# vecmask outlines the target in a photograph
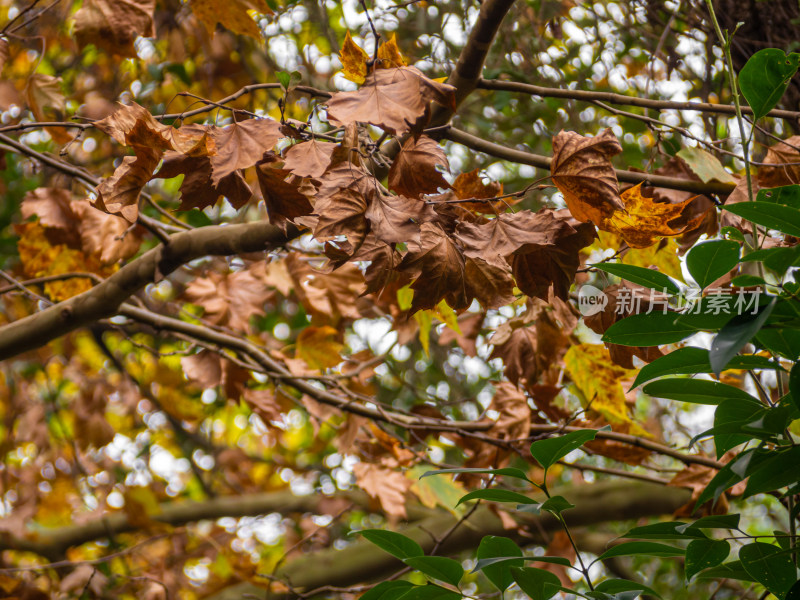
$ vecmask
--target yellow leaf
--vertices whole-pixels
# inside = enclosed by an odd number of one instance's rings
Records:
[[[321,370],[332,367],[340,363],[342,359],[339,353],[344,345],[337,341],[338,331],[334,328],[328,325],[320,327],[311,326],[304,329],[298,336],[296,344],[296,356],[304,361],[311,368]]]
[[[631,376],[635,371],[622,368],[611,361],[608,351],[603,344],[581,344],[571,346],[564,357],[565,369],[591,409],[601,414],[611,423],[632,423],[628,413],[621,381]]]
[[[364,83],[367,72],[367,66],[368,54],[352,40],[351,34],[347,31],[340,53],[340,55],[343,67],[342,72],[345,77],[350,80],[359,85]]]
[[[440,475],[419,479],[423,474],[432,469],[420,465],[406,471],[406,476],[413,482],[410,488],[411,492],[419,498],[420,503],[429,508],[441,507],[447,510],[457,517],[461,516],[465,510],[464,505],[456,507],[458,500],[467,492],[462,483],[454,481],[450,475]]]
[[[407,62],[401,53],[397,44],[396,38],[396,34],[393,34],[391,39],[379,46],[377,55],[378,61],[377,68],[394,68],[403,66],[407,66]]]
[[[195,15],[205,26],[209,34],[213,34],[218,22],[232,32],[257,38],[261,38],[261,31],[251,15],[251,11],[263,14],[273,14],[265,0],[191,0],[190,6]]]
[[[421,310],[414,314],[415,319],[419,325],[419,339],[426,355],[426,356],[430,356],[430,333],[432,326],[432,310]]]
[[[674,238],[668,238],[661,243],[640,249],[631,248],[619,258],[619,263],[646,268],[654,267],[659,271],[679,281],[684,282],[678,255],[679,247]],[[622,238],[614,233],[600,231],[596,241],[588,250],[601,250],[610,249],[617,251],[623,244]]]
[[[625,210],[616,210],[608,217],[604,217],[598,226],[600,229],[618,234],[633,248],[645,248],[654,244],[662,237],[681,235],[686,231],[696,228],[702,221],[705,215],[700,214],[688,219],[683,218],[683,212],[694,199],[694,197],[678,203],[657,203],[641,194],[641,183],[622,193],[621,198]]]
[[[436,307],[436,316],[450,329],[459,335],[461,335],[461,331],[458,323],[457,316],[454,310],[449,306],[445,300],[441,300]]]

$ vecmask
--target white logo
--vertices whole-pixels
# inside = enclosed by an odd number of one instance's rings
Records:
[[[596,314],[602,311],[608,303],[608,298],[603,291],[591,285],[583,285],[578,293],[578,307],[581,314],[586,317]]]

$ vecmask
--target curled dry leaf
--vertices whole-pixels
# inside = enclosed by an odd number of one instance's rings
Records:
[[[137,37],[155,37],[153,15],[156,4],[155,0],[84,0],[80,9],[75,13],[74,34],[81,49],[90,43],[109,53],[132,58],[137,57],[134,42]]]
[[[763,162],[767,163],[759,167],[757,175],[758,184],[762,187],[768,188],[796,184],[800,184],[800,146],[800,136],[793,136],[788,139],[780,142],[769,148]]]
[[[249,317],[262,313],[268,294],[263,276],[259,269],[263,269],[263,265],[252,265],[245,270],[224,274],[211,272],[205,277],[198,277],[188,285],[185,294],[188,300],[205,308],[204,317],[217,325],[224,325],[238,331],[250,331]]]
[[[290,171],[286,169],[272,168],[269,163],[265,162],[257,165],[256,171],[260,187],[267,210],[270,223],[283,227],[287,221],[292,221],[297,218],[311,214],[313,209],[307,196],[300,191],[299,182],[290,182],[286,181]]]
[[[396,517],[406,518],[405,496],[412,484],[411,480],[405,477],[401,473],[369,463],[359,462],[353,468],[357,485],[372,497],[378,499],[383,509],[390,515]]]
[[[149,151],[160,150],[164,151],[171,150],[190,155],[204,155],[213,151],[213,143],[208,138],[203,127],[194,126],[177,129],[160,123],[143,107],[132,101],[129,105],[121,105],[118,110],[104,119],[94,122],[94,126],[113,138],[122,145]]]
[[[167,179],[181,175],[185,175],[180,187],[181,197],[181,204],[179,210],[201,209],[214,205],[221,196],[226,197],[234,208],[241,208],[252,196],[252,191],[240,172],[236,171],[221,179],[217,185],[213,183],[211,177],[212,168],[210,158],[206,156],[193,157],[177,152],[166,152],[161,168],[153,177]]]
[[[77,247],[80,243],[80,236],[78,231],[80,224],[80,217],[74,211],[71,205],[73,196],[69,190],[61,188],[37,188],[26,193],[20,207],[20,213],[25,220],[33,216],[38,217],[40,224],[49,230],[55,230],[53,235],[48,235],[48,239],[53,243],[65,243],[72,247]]]
[[[489,430],[492,436],[501,439],[514,440],[528,437],[530,433],[531,417],[531,410],[526,396],[514,385],[508,382],[495,383],[495,394],[489,407],[499,413],[497,419]]]
[[[398,194],[413,198],[417,198],[425,194],[435,193],[440,188],[446,188],[450,186],[436,167],[440,166],[447,170],[449,165],[444,151],[438,143],[429,137],[424,135],[417,138],[411,136],[403,145],[391,166],[388,177],[388,188]]]
[[[283,168],[300,177],[320,178],[331,164],[331,160],[334,152],[339,146],[333,143],[314,139],[293,145],[285,153]]]
[[[491,181],[486,184],[481,176],[481,169],[477,168],[472,171],[459,174],[452,184],[452,188],[457,197],[465,200],[470,199],[483,200],[497,197],[503,194],[503,183]],[[469,202],[459,203],[460,207],[482,213],[495,214],[504,210],[510,200],[498,200],[494,202]]]
[[[190,0],[189,5],[194,14],[204,25],[209,34],[214,34],[217,22],[234,33],[251,36],[258,39],[262,38],[260,28],[247,11],[252,10],[262,14],[273,14],[266,0]]]
[[[641,192],[641,183],[623,193],[621,197],[625,208],[615,212],[598,223],[599,228],[619,235],[633,248],[645,248],[654,244],[662,237],[679,236],[698,227],[705,219],[705,212],[700,213],[692,208],[695,198],[693,197],[678,203],[671,204],[654,202],[652,198],[644,197]],[[707,210],[714,209],[709,206]]]
[[[91,203],[94,207],[107,213],[120,216],[130,223],[135,223],[138,217],[138,199],[143,188],[152,177],[154,171],[160,160],[160,154],[153,151],[140,150],[135,157],[126,156],[111,177],[104,179],[97,188],[97,198]]]
[[[25,93],[28,104],[35,117],[39,121],[64,121],[66,114],[66,99],[62,91],[62,82],[61,78],[39,73],[34,73],[28,78]],[[66,129],[55,127],[50,127],[46,129],[56,143],[65,144],[72,140],[72,137]]]
[[[426,111],[429,102],[433,101],[446,106],[455,106],[454,86],[431,80],[415,67],[401,67],[389,69],[377,69],[367,77],[363,86],[357,91],[335,93],[328,102],[328,117],[333,124],[346,125],[358,122],[366,122],[379,127],[393,134],[398,134],[408,131]]]
[[[377,238],[386,243],[403,243],[419,241],[420,223],[434,220],[435,214],[431,207],[421,200],[411,199],[404,196],[397,196],[384,193],[377,193],[373,198],[365,213],[365,217],[369,220],[371,228],[375,233]]]
[[[553,154],[551,166],[552,180],[563,195],[572,215],[580,221],[590,221],[597,224],[610,217],[615,211],[625,209],[619,198],[619,185],[610,158],[623,150],[612,130],[608,128],[594,137],[586,137],[574,132],[562,131],[553,138]]]

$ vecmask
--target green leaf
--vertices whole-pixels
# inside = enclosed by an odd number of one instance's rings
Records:
[[[736,276],[731,280],[731,284],[736,287],[748,287],[764,285],[767,282],[761,277],[755,276],[753,275],[745,274]]]
[[[556,495],[551,497],[540,505],[540,510],[549,512],[555,515],[559,515],[565,511],[575,507],[575,505],[570,503],[564,497]]]
[[[662,597],[651,588],[643,584],[632,581],[620,579],[606,579],[595,586],[596,591],[603,593],[615,595],[621,592],[638,591],[644,592],[655,597]]]
[[[559,579],[555,574],[545,570],[532,567],[511,567],[511,573],[513,578],[523,592],[529,596],[532,600],[548,600],[554,596],[561,588],[561,583]]]
[[[627,538],[646,539],[660,539],[664,540],[675,539],[705,539],[706,535],[698,529],[692,527],[692,525],[684,522],[673,521],[649,524],[644,526],[634,527],[621,537]]]
[[[699,529],[738,529],[741,515],[737,514],[729,514],[725,515],[712,515],[700,518],[693,523],[688,525],[688,527]]]
[[[721,207],[730,212],[769,229],[773,229],[789,235],[800,237],[800,210],[769,202],[743,202],[728,206]]]
[[[693,247],[686,257],[686,265],[691,275],[702,290],[709,285],[733,269],[738,265],[741,247],[738,242],[727,240],[719,240],[700,243]]]
[[[784,275],[789,268],[800,265],[800,248],[796,247],[783,247],[760,249],[748,254],[741,259],[741,262],[751,262],[760,261],[766,267],[777,274]]]
[[[716,502],[721,495],[728,489],[746,477],[745,471],[752,466],[756,466],[764,461],[771,453],[768,451],[757,449],[750,449],[742,452],[735,457],[721,469],[719,470],[699,496],[694,509],[711,500]]]
[[[791,397],[794,406],[800,409],[800,362],[794,364],[790,372],[788,384]]]
[[[435,475],[451,473],[469,473],[480,474],[482,473],[496,475],[501,475],[521,479],[533,483],[521,469],[513,468],[485,469],[483,468],[451,468],[447,469],[443,469],[426,472],[420,476],[420,479]]]
[[[597,430],[584,430],[582,431],[577,431],[536,441],[531,444],[530,451],[533,458],[546,470],[570,452],[580,447],[587,442],[593,440],[597,434]]]
[[[736,560],[725,564],[702,571],[696,578],[696,581],[708,579],[733,579],[743,581],[753,581],[752,577],[744,569],[740,561]]]
[[[446,557],[434,556],[418,556],[405,559],[404,562],[409,566],[431,577],[451,584],[457,586],[461,579],[464,572],[461,564],[457,561]]]
[[[716,405],[727,399],[737,399],[747,401],[761,406],[760,402],[754,397],[740,389],[727,384],[707,380],[695,379],[669,378],[650,383],[643,388],[644,393],[655,397],[701,404]]]
[[[610,558],[621,556],[653,556],[670,557],[683,555],[685,551],[682,549],[654,542],[640,542],[626,542],[616,545],[600,555],[596,560],[601,561]]]
[[[756,198],[758,201],[771,202],[800,209],[800,185],[789,185],[772,188],[767,188],[759,190]]]
[[[726,452],[740,444],[745,443],[751,439],[752,435],[746,431],[746,426],[764,416],[766,410],[762,404],[749,401],[744,402],[740,399],[727,399],[720,403],[715,411],[714,422],[714,428],[709,432],[713,435],[717,458],[721,458]]]
[[[475,567],[472,572],[482,571],[485,567],[508,561],[517,561],[512,565],[518,565],[520,558],[515,556],[510,557],[495,557],[482,559],[478,560]],[[551,556],[528,556],[524,557],[524,562],[542,562],[561,565],[561,566],[572,567],[571,562],[567,559],[563,557]]]
[[[717,334],[712,342],[709,357],[711,366],[717,377],[732,358],[737,355],[741,348],[751,340],[763,326],[776,304],[777,297],[773,297],[769,304],[760,308],[757,314],[747,313],[734,316]]]
[[[726,171],[718,159],[713,155],[699,147],[686,147],[677,152],[677,156],[685,161],[696,175],[705,183],[715,180],[722,182],[736,183],[737,179],[730,173]]]
[[[685,566],[685,576],[688,581],[695,575],[704,569],[716,566],[722,563],[728,556],[730,552],[730,545],[727,541],[721,540],[706,539],[702,540],[694,540],[689,543],[686,549]]]
[[[590,266],[645,287],[660,291],[665,291],[674,294],[678,294],[680,289],[671,278],[664,274],[654,270],[632,265],[617,263],[598,263]]]
[[[650,380],[667,375],[706,373],[712,373],[708,350],[696,347],[688,346],[669,353],[642,367],[630,389],[632,389]],[[726,366],[724,370],[733,369],[760,369],[783,370],[778,364],[763,356],[755,355],[743,355],[734,357]]]
[[[792,328],[773,328],[769,327],[760,331],[755,338],[755,342],[759,346],[790,360],[797,360],[800,356],[800,337],[797,333],[797,330]]]
[[[800,55],[794,52],[787,55],[782,50],[775,48],[766,48],[752,55],[739,73],[738,82],[742,93],[753,111],[755,120],[762,118],[777,105],[787,88],[791,79],[797,71],[800,64]]]
[[[385,581],[380,583],[362,595],[359,600],[398,600],[400,596],[404,595],[414,585],[407,581]]]
[[[422,586],[414,586],[396,600],[461,600],[462,597],[460,593],[446,589],[434,584],[430,584]]]
[[[794,584],[785,595],[784,600],[800,600],[800,580]]]
[[[508,490],[490,488],[492,489],[486,489],[476,490],[465,495],[458,501],[457,506],[467,501],[477,499],[486,500],[496,502],[511,502],[523,504],[538,504],[537,502],[522,494]]]
[[[649,314],[636,314],[620,320],[613,324],[606,331],[602,338],[604,342],[627,346],[645,347],[676,343],[698,332],[698,328],[692,326],[679,320],[679,315],[674,313],[653,312]]]
[[[479,560],[484,559],[501,557],[506,558],[516,556],[520,557],[517,562],[511,561],[504,561],[482,567],[482,571],[494,586],[503,593],[513,582],[513,578],[510,572],[511,567],[524,567],[523,551],[511,539],[499,536],[484,536],[481,541],[476,552],[476,556]]]
[[[393,531],[374,529],[366,529],[357,532],[369,541],[390,554],[402,560],[408,558],[424,555],[424,551],[418,543],[404,535]]]
[[[795,446],[783,451],[772,451],[768,457],[752,471],[748,473],[750,476],[745,490],[742,497],[744,499],[759,493],[764,493],[792,485],[800,481],[800,446]]]
[[[784,553],[776,546],[761,542],[755,542],[741,547],[739,551],[739,559],[746,572],[756,581],[780,598],[797,582],[797,570],[789,555]]]

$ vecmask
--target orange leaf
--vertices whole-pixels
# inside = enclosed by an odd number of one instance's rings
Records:
[[[338,332],[335,328],[326,325],[321,327],[308,326],[298,336],[296,344],[296,355],[305,361],[308,366],[314,369],[322,370],[333,367],[340,363],[342,359],[339,353],[344,346],[337,340]]]
[[[393,34],[390,40],[381,44],[378,49],[377,56],[378,59],[377,68],[390,68],[407,66],[407,63],[399,49],[396,38],[396,33]]]
[[[343,66],[342,73],[346,79],[360,85],[364,83],[367,73],[367,66],[368,54],[359,46],[353,41],[349,31],[347,31],[340,53],[341,60]]]

